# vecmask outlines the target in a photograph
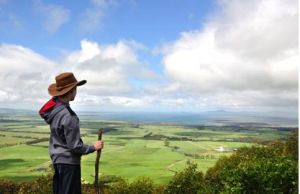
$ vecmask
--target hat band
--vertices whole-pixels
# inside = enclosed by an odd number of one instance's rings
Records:
[[[75,84],[77,84],[77,82],[75,82],[62,86],[58,86],[55,88],[59,91],[60,91],[71,86]]]

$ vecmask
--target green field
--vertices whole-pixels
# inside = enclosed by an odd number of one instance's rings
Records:
[[[230,155],[238,148],[242,146],[250,146],[257,143],[265,143],[272,140],[287,137],[290,131],[268,127],[260,128],[208,126],[191,126],[164,124],[134,124],[123,122],[116,122],[84,120],[81,123],[81,134],[85,143],[90,144],[97,140],[97,129],[101,128],[104,129],[103,139],[105,142],[105,147],[102,152],[100,164],[100,178],[108,175],[119,176],[131,181],[141,176],[146,176],[151,178],[156,183],[164,183],[168,182],[175,172],[183,169],[187,161],[191,160],[196,162],[200,170],[205,171],[214,164],[222,155]],[[48,154],[48,145],[49,129],[47,125],[36,118],[18,118],[16,119],[1,119],[0,124],[0,179],[8,179],[20,181],[25,181],[34,180],[48,169],[51,163]],[[94,167],[96,154],[91,154],[82,157],[82,178],[89,182],[93,182],[94,178]]]

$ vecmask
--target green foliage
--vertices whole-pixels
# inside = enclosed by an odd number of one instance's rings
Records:
[[[129,189],[131,194],[150,194],[154,192],[154,185],[153,181],[146,177],[142,177],[138,179],[134,181],[134,182],[129,185]]]
[[[168,147],[170,144],[170,140],[169,142],[166,138],[164,141],[164,146]]]
[[[263,147],[254,146],[250,148],[241,148],[236,153],[229,157],[224,157],[217,162],[215,166],[207,171],[205,179],[210,187],[212,193],[297,193],[298,183],[298,169],[297,162],[283,152],[281,147],[275,147],[273,146]]]
[[[129,183],[124,180],[122,180],[118,182],[111,185],[108,193],[111,194],[129,194],[130,192],[129,187]]]
[[[176,173],[172,180],[170,182],[167,186],[165,193],[168,194],[188,194],[197,193],[197,191],[202,190],[204,186],[204,182],[203,173],[197,170],[197,164],[189,162],[187,166],[183,171]]]
[[[286,150],[285,150],[287,155],[291,156],[294,160],[298,160],[298,129],[295,129],[289,137],[287,142],[286,143]]]
[[[146,177],[140,177],[130,184],[124,180],[119,181],[119,182],[112,184],[108,190],[106,191],[110,194],[153,194],[157,193],[156,189],[152,180]]]
[[[52,193],[52,176],[51,174],[47,174],[49,175],[39,177],[37,180],[30,182],[25,182],[19,183],[12,181],[4,180],[0,180],[0,193],[7,194],[17,193],[20,194],[47,194]]]
[[[0,193],[3,194],[17,193],[17,192],[19,189],[19,184],[14,181],[8,180],[0,179]]]

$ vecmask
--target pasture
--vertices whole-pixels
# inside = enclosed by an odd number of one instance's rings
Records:
[[[106,146],[102,152],[100,163],[100,178],[119,176],[131,181],[141,176],[145,176],[149,177],[159,184],[168,182],[175,172],[183,169],[187,161],[191,160],[197,163],[199,168],[205,172],[209,167],[213,166],[218,159],[223,156],[232,154],[238,148],[244,146],[249,146],[259,143],[264,143],[276,139],[286,138],[290,132],[290,129],[266,127],[209,126],[181,125],[161,123],[154,124],[91,120],[81,120],[81,133],[83,141],[87,144],[91,144],[97,140],[97,132],[100,127],[104,131],[103,138]],[[47,125],[37,117],[20,117],[13,119],[1,119],[0,124],[0,179],[8,179],[20,181],[26,181],[33,180],[42,174],[47,172],[51,163],[48,154],[48,145],[49,129]],[[92,183],[94,179],[94,167],[96,154],[91,154],[82,157],[82,178],[86,181]]]

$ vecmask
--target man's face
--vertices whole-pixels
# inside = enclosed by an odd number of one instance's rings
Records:
[[[70,101],[73,101],[75,99],[77,92],[77,87],[75,87],[72,91],[70,95],[72,95],[70,97]]]

